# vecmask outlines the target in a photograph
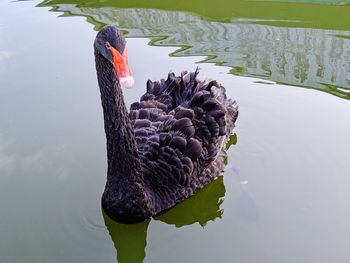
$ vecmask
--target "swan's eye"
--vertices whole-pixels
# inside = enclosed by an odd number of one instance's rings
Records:
[[[106,48],[111,52],[113,59],[113,64],[120,82],[122,86],[126,87],[127,88],[131,88],[134,84],[134,80],[131,73],[130,69],[128,65],[128,59],[126,46],[124,49],[123,54],[122,54],[116,49],[109,44],[109,42],[106,42]]]

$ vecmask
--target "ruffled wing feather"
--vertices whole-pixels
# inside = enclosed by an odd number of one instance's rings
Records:
[[[198,70],[188,74],[184,72],[178,77],[173,73],[169,73],[168,78],[159,82],[147,81],[147,92],[141,97],[140,101],[131,105],[130,115],[142,164],[145,182],[156,195],[155,197],[156,210],[160,211],[173,205],[187,197],[213,179],[223,170],[224,144],[231,133],[238,114],[238,108],[235,102],[226,98],[225,89],[215,81],[204,82],[197,80]]]

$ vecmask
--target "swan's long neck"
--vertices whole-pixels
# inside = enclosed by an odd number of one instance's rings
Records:
[[[107,142],[107,156],[108,162],[107,181],[104,193],[102,199],[102,204],[103,208],[108,215],[114,219],[120,221],[131,221],[130,217],[145,217],[145,213],[148,213],[149,205],[147,194],[145,190],[141,170],[141,166],[137,150],[137,145],[123,97],[122,91],[118,80],[114,70],[112,64],[95,50],[95,58],[98,82],[100,88],[104,119],[104,123]],[[135,206],[130,208],[129,206]]]
[[[127,110],[125,104],[121,88],[113,68],[109,62],[100,55],[96,53],[96,66],[104,117],[104,123],[107,142],[108,172],[108,177],[119,177],[123,179],[122,177],[137,179],[139,179],[140,165],[137,150],[137,146]]]

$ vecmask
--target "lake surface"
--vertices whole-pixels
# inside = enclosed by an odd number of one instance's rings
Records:
[[[192,1],[188,4],[183,1],[74,1],[0,1],[0,262],[120,262],[227,262],[252,263],[291,262],[344,263],[349,261],[350,225],[350,159],[349,155],[350,143],[350,5],[345,1],[285,1]],[[228,96],[236,99],[241,109],[224,174],[193,197],[159,217],[137,225],[124,225],[113,222],[101,212],[100,201],[106,178],[106,155],[102,111],[96,78],[92,45],[97,30],[107,24],[116,24],[126,32],[130,64],[136,81],[134,89],[123,92],[128,105],[144,94],[146,79],[162,79],[171,70],[177,73],[201,67],[199,78],[216,79],[226,87]]]

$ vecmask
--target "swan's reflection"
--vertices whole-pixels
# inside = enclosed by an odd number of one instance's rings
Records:
[[[223,181],[223,176],[219,176],[218,178],[195,194],[195,195],[185,201],[180,203],[172,209],[165,213],[155,218],[155,220],[159,220],[170,225],[175,225],[176,227],[180,227],[197,223],[204,227],[208,221],[214,220],[222,217],[223,211],[220,207],[223,201],[223,198],[225,194],[225,187]]]
[[[223,181],[223,176],[219,176],[217,179],[199,191],[193,196],[182,202],[167,212],[154,219],[175,226],[180,227],[197,223],[204,227],[209,221],[222,217],[223,211],[219,206],[222,204],[225,193],[225,187]],[[150,220],[137,224],[126,225],[115,222],[103,213],[104,220],[117,252],[117,261],[120,263],[142,263],[145,256],[145,252],[147,235],[147,231]]]
[[[154,220],[161,221],[167,224],[172,225],[178,228],[197,223],[204,227],[209,222],[222,217],[223,211],[220,207],[223,202],[223,198],[225,195],[225,187],[222,175],[217,177],[214,181],[204,187],[191,197],[185,200],[158,217],[154,218]],[[137,224],[123,224],[116,222],[109,218],[106,214],[102,212],[104,220],[117,252],[117,263],[142,263],[146,254],[145,250],[147,242],[147,231],[150,220]],[[237,143],[237,136],[234,132],[230,137],[226,145],[226,150]]]
[[[108,230],[114,244],[115,248],[117,252],[117,262],[122,263],[142,263],[145,256],[145,251],[147,235],[147,231],[150,220],[145,221],[141,223],[135,224],[123,224],[116,222],[111,219],[102,211],[105,224]]]

